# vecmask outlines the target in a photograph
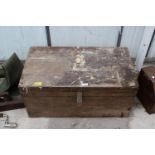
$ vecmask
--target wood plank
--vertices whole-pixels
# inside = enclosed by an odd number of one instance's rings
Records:
[[[16,109],[24,108],[25,107],[23,99],[12,99],[14,100],[4,102],[0,102],[0,111],[6,111]]]
[[[58,96],[52,97],[54,96],[42,97],[37,97],[37,101],[35,97],[31,96],[27,97],[24,97],[24,101],[26,101],[25,103],[27,107],[31,107],[35,108],[35,107],[41,111],[43,110],[48,111],[49,108],[58,107],[66,107],[70,108],[72,107],[77,108],[78,106],[77,100],[77,96]],[[116,109],[129,108],[134,102],[134,97],[126,96],[117,97],[117,98],[114,96],[82,96],[82,101],[81,108],[86,106],[103,106],[106,108]],[[30,102],[27,101],[29,100]]]
[[[89,88],[91,87],[85,88],[78,88],[80,89],[73,88],[69,88],[65,87],[61,88],[54,88],[48,87],[50,88],[27,88],[27,90],[25,90],[22,88],[20,88],[20,91],[23,96],[27,97],[31,96],[38,97],[44,97],[55,96],[59,97],[68,96],[76,96],[78,91],[82,93],[82,96],[113,96],[117,97],[126,96],[135,96],[137,91],[137,88],[120,89],[112,88],[111,89],[105,88]],[[24,92],[28,91],[27,92],[27,93]]]
[[[76,99],[71,97],[64,97],[60,98],[54,97],[38,98],[38,100],[32,97],[28,97],[30,98],[24,98],[28,113],[30,117],[79,117],[96,117],[111,116],[115,116],[119,117],[125,114],[122,113],[128,114],[131,106],[134,102],[133,99],[135,98],[123,98],[125,99],[120,98],[116,99],[116,98],[106,98],[101,97],[97,98],[95,97],[89,98],[85,98],[83,101],[82,105],[80,106],[76,103]]]

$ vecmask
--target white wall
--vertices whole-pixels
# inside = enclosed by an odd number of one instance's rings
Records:
[[[8,26],[4,27],[0,27],[0,59],[6,59],[14,52],[16,52],[21,59],[25,59],[27,55],[29,47],[37,45],[40,46],[46,46],[47,44],[45,31],[45,27],[40,27],[34,26],[36,27],[31,26],[27,27],[26,26],[22,27],[18,26],[12,27],[14,26]]]
[[[80,27],[74,26],[70,27],[50,27],[50,29],[52,44],[54,46],[91,46],[110,47],[116,47],[117,43],[118,34],[121,28],[120,26],[108,27],[97,27],[89,26],[91,27],[85,26]]]
[[[66,26],[58,27],[50,26],[50,34],[51,38],[52,46],[87,46],[110,47],[117,47],[118,36],[121,31],[121,26],[94,26],[96,27],[90,26],[83,26],[77,27],[79,26],[64,27]],[[47,46],[47,38],[45,28],[44,26],[33,26],[23,27],[18,26],[14,27],[0,27],[0,59],[7,59],[15,51],[21,59],[26,59],[27,54],[28,50],[31,46]],[[142,63],[147,53],[149,58],[155,57],[155,36],[151,45],[150,44],[154,29],[154,27],[136,26],[124,26],[123,29],[120,46],[124,47],[128,47],[130,52],[130,56],[136,58],[138,64],[140,62]],[[147,50],[150,45],[150,51]]]

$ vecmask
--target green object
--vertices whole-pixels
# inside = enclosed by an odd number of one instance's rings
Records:
[[[0,93],[4,92],[8,90],[12,87],[17,86],[19,82],[23,68],[23,64],[22,63],[16,54],[17,53],[13,53],[12,55],[6,62],[1,65],[0,66]]]

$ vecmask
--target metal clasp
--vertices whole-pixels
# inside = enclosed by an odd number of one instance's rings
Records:
[[[79,106],[82,105],[82,92],[77,92],[77,103]]]

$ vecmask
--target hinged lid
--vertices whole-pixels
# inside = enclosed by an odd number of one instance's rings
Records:
[[[135,88],[137,87],[136,79],[137,77],[137,73],[131,60],[128,52],[127,48],[87,48],[65,47],[32,47],[29,52],[28,58],[27,58],[20,82],[19,86],[23,88],[33,88],[37,87],[42,88],[52,88],[50,89],[59,88],[79,88],[80,90],[84,88],[118,88],[122,89]]]

